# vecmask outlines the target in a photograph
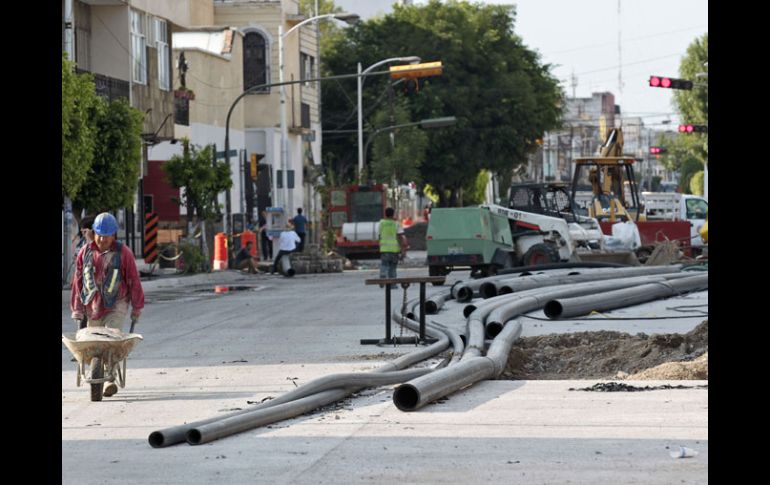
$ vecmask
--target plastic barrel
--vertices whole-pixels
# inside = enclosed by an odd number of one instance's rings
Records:
[[[223,270],[228,268],[227,240],[224,233],[217,233],[214,238],[214,251],[213,270]]]

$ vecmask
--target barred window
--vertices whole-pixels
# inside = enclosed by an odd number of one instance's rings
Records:
[[[257,85],[267,84],[267,66],[266,43],[265,38],[260,34],[256,32],[249,32],[244,36],[243,45],[243,64],[244,90]],[[267,91],[266,87],[260,91]]]

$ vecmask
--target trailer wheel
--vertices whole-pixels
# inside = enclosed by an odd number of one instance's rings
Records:
[[[545,243],[539,243],[534,245],[526,252],[522,258],[522,264],[527,266],[543,264],[556,263],[560,261],[560,256],[558,250],[553,245]]]

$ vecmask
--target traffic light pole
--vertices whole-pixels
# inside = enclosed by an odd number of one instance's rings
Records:
[[[228,168],[230,165],[230,149],[229,126],[232,113],[240,100],[247,95],[260,89],[294,84],[316,82],[332,80],[359,78],[363,76],[370,76],[387,74],[391,74],[391,70],[377,71],[363,73],[358,73],[319,77],[315,78],[286,81],[275,83],[266,83],[253,86],[247,89],[237,97],[232,103],[227,113],[225,131],[225,158]],[[425,69],[422,67],[417,67],[410,70],[408,65],[403,68],[400,73],[407,73],[410,71],[418,72]],[[225,220],[229,222],[230,214],[229,193],[228,191]],[[230,228],[229,225],[226,221],[225,229],[226,234]],[[284,177],[284,183],[288,182],[287,177]]]

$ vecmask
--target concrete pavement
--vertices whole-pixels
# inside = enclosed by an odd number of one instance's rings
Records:
[[[71,483],[385,483],[473,483],[494,481],[538,483],[706,483],[708,479],[708,390],[678,389],[628,393],[599,393],[568,390],[591,385],[598,381],[484,381],[410,414],[399,411],[392,403],[392,386],[364,390],[353,397],[319,411],[195,447],[184,444],[162,449],[151,449],[146,438],[153,430],[219,415],[280,394],[314,378],[336,372],[372,370],[399,355],[415,350],[415,346],[361,346],[359,339],[384,337],[384,300],[380,289],[362,284],[364,279],[376,277],[376,270],[294,276],[244,275],[231,271],[179,278],[160,278],[144,283],[148,303],[138,329],[145,337],[129,358],[127,388],[97,404],[89,401],[87,387],[75,387],[74,365],[62,345],[62,483]],[[573,329],[586,330],[586,322],[545,322],[524,320],[525,335]],[[434,318],[446,324],[461,326],[460,305],[452,302]],[[653,321],[660,329],[672,325],[687,332],[703,318]],[[695,458],[672,459],[668,452],[679,444],[699,451]],[[667,311],[675,302],[669,301],[663,306],[625,308],[626,315]],[[600,323],[633,328],[650,333],[648,320]],[[72,331],[67,306],[68,292],[62,292],[62,331]],[[427,274],[426,268],[402,268],[399,276]],[[242,289],[220,295],[212,290],[216,284]],[[707,302],[707,292],[686,297]],[[450,275],[448,282],[467,277],[466,272]],[[695,386],[706,381],[667,382]],[[654,385],[666,382],[625,382],[629,384]],[[428,288],[429,296],[441,288]]]

